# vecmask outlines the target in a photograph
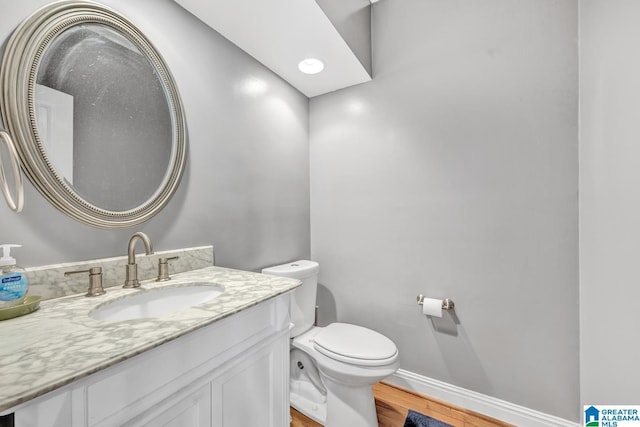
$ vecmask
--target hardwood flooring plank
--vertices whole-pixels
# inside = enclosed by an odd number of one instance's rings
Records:
[[[296,409],[292,407],[290,408],[291,416],[291,427],[323,427],[322,425],[307,417],[303,414],[296,410]]]
[[[449,424],[455,427],[515,427],[509,424],[486,416],[431,397],[422,395],[414,391],[405,389],[392,384],[382,382],[373,385],[373,389],[376,405],[379,427],[403,427],[409,409],[410,409]],[[322,427],[321,425],[292,408],[291,409],[291,427]]]

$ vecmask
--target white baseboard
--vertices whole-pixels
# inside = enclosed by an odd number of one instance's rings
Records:
[[[385,382],[407,388],[417,392],[488,416],[521,427],[579,427],[581,424],[537,411],[486,395],[459,387],[437,380],[400,369],[395,374],[386,378]]]

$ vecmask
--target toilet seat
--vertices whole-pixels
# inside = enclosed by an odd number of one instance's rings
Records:
[[[377,332],[360,326],[343,323],[332,323],[317,333],[313,339],[315,349],[322,354],[332,359],[352,365],[367,366],[383,366],[395,362],[398,356],[397,348],[392,340]]]

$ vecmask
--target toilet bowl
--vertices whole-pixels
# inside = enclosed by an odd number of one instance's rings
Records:
[[[301,279],[304,284],[292,292],[291,315],[293,324],[291,338],[290,363],[290,405],[310,418],[327,427],[378,427],[376,409],[371,386],[396,371],[399,366],[397,347],[390,339],[377,332],[360,326],[343,323],[333,323],[325,327],[314,326],[315,298],[317,285],[318,263],[311,261],[298,261],[264,269],[263,273]]]

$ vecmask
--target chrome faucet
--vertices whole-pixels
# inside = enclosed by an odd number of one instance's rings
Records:
[[[140,286],[140,284],[137,278],[137,266],[135,258],[135,246],[137,241],[140,240],[144,243],[146,255],[154,254],[151,242],[148,236],[144,233],[140,232],[136,232],[129,240],[128,249],[128,263],[126,267],[126,279],[123,288],[136,288]]]

